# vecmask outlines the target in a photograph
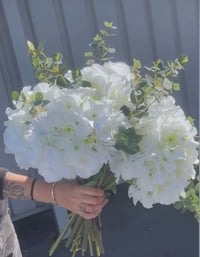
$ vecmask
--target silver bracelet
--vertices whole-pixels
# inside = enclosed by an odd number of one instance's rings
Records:
[[[52,184],[51,191],[52,200],[53,200],[56,205],[57,203],[55,195],[55,187],[58,182],[56,182]]]

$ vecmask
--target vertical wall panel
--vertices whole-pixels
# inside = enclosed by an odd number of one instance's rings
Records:
[[[64,60],[65,63],[67,64],[68,68],[73,68],[74,66],[74,60],[72,51],[72,47],[67,25],[65,21],[65,17],[63,5],[62,5],[61,1],[53,1],[56,18],[59,35],[59,38],[61,42],[61,47],[62,47],[60,52],[62,53]]]
[[[73,63],[73,67],[79,68],[85,65],[86,60],[84,56],[84,52],[88,50],[88,45],[91,40],[92,37],[88,18],[87,13],[87,6],[84,1],[78,0],[72,1],[74,0],[70,0],[66,6],[66,0],[63,0],[62,3],[63,10],[65,18],[65,26],[67,27],[68,31],[68,39],[71,45],[71,49],[74,62]]]
[[[199,31],[198,16],[198,0],[189,1],[185,0],[177,0],[176,2],[177,18],[179,27],[181,49],[185,54],[189,56],[189,62],[186,67],[185,74],[185,84],[183,85],[184,89],[183,91],[186,96],[185,99],[186,106],[185,111],[188,115],[191,114],[195,119],[198,126],[199,115],[198,111],[199,97],[199,73],[198,75],[199,69],[199,46],[198,35]],[[184,6],[185,13],[182,10],[182,6]]]
[[[18,81],[13,82],[13,87],[17,89],[22,87],[22,80],[24,85],[29,85],[33,83],[34,82],[34,78],[32,69],[30,61],[29,61],[27,49],[26,42],[29,39],[25,37],[25,33],[23,25],[18,8],[17,2],[15,0],[11,1],[4,1],[4,8],[7,19],[7,20],[9,27],[10,36],[12,41],[15,52],[15,54],[17,61],[16,71],[19,70],[22,79],[21,83],[16,82]],[[13,59],[11,56],[10,61],[11,63]]]
[[[31,16],[33,24],[35,31],[36,38],[38,43],[43,43],[47,52],[52,53],[57,51],[61,51],[61,45],[56,17],[53,1],[45,0],[37,0],[31,1],[33,0],[27,0],[29,4],[29,9],[31,13]]]
[[[133,2],[134,1],[130,0],[125,1],[127,2],[123,1],[125,21],[127,29],[130,51],[131,58],[136,58],[142,60],[140,61],[146,65],[152,64],[151,63],[154,58],[153,44],[152,40],[150,36],[151,35],[150,26],[148,18],[149,17],[145,14],[147,13],[147,9],[145,5],[145,1],[141,0],[142,1],[135,1],[133,6]]]
[[[173,27],[175,26],[174,21],[172,16],[172,12],[170,2],[170,0],[161,1],[159,0],[148,0],[151,7],[149,11],[151,13],[152,21],[152,26],[154,38],[154,42],[156,51],[156,58],[161,58],[165,60],[167,59],[169,60],[173,60],[177,55],[177,51],[175,41],[177,39],[173,32]],[[167,35],[167,39],[165,36],[162,35]]]

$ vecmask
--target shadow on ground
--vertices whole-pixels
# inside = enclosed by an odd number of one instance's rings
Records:
[[[112,198],[109,203],[104,209],[102,216],[103,240],[104,238],[105,254],[101,257],[199,257],[199,233],[198,224],[190,213],[182,214],[171,206],[157,206],[150,210],[145,209],[140,205],[134,207],[131,201],[127,198],[127,185],[120,185],[118,189],[117,195]],[[53,210],[49,210],[15,222],[15,226],[21,245],[23,257],[48,257],[48,250],[57,236],[57,227],[54,218]],[[64,246],[64,241],[56,252],[53,257],[71,257],[71,253]],[[79,253],[77,257],[82,256]],[[85,257],[90,256],[86,254]]]

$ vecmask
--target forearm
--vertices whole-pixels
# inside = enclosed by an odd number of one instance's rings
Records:
[[[25,199],[31,199],[31,189],[33,181],[34,180],[30,177],[22,175],[19,175],[12,172],[7,171],[4,176],[3,181],[3,198]],[[41,179],[38,179],[35,184],[32,192],[32,196],[34,200],[43,202],[52,203],[53,203],[53,201],[51,193],[51,183],[47,183]]]
[[[78,214],[87,219],[90,219],[98,216],[104,206],[108,201],[105,197],[103,190],[90,186],[86,186],[78,184],[74,181],[67,181],[65,180],[54,183],[48,183],[41,179],[34,180],[30,177],[13,173],[1,168],[0,169],[0,174],[2,179],[0,179],[1,184],[0,186],[1,192],[2,190],[0,199],[4,198],[27,199],[31,199],[37,201],[48,203],[53,203],[70,210],[71,211]]]
[[[16,174],[8,171],[8,172],[5,173],[3,181],[3,197],[6,198],[25,199],[30,199],[30,191],[32,180],[32,179],[26,176]]]

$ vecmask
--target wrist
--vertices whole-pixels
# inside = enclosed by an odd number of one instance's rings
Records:
[[[34,200],[39,202],[52,203],[53,203],[51,192],[52,183],[48,183],[41,179],[37,179],[34,185],[32,195]]]

